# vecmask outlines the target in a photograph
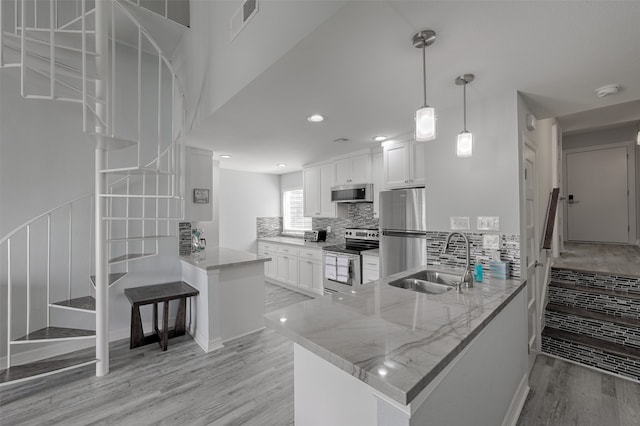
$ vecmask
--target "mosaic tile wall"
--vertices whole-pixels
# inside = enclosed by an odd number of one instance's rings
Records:
[[[442,253],[448,232],[442,231],[429,231],[427,234],[427,255],[426,264],[434,266],[442,265],[452,267],[464,267],[465,263],[466,253],[465,243],[463,239],[459,237],[454,237],[451,241],[446,255]],[[520,278],[520,248],[519,235],[507,234],[501,234],[500,260],[509,262],[509,275],[513,278]],[[478,258],[483,265],[485,272],[488,273],[491,254],[495,250],[487,250],[483,249],[483,233],[464,233],[469,239],[471,250],[470,249],[471,263],[474,264]]]
[[[282,231],[283,227],[283,217],[258,217],[256,220],[257,238],[270,237],[275,237],[280,235]]]
[[[640,277],[624,277],[607,274],[576,271],[568,269],[551,268],[551,279],[556,280],[570,282],[580,285],[597,288],[627,292],[640,295]]]
[[[561,305],[580,308],[611,315],[636,319],[640,319],[640,300],[618,298],[612,295],[589,293],[583,291],[549,285],[548,290],[549,301]]]
[[[627,357],[618,356],[609,354],[597,349],[566,341],[553,339],[543,335],[542,338],[542,350],[547,353],[562,357],[576,362],[614,372],[623,376],[632,378],[636,380],[640,380],[640,361]]]
[[[560,330],[593,337],[604,340],[640,349],[640,328],[630,326],[626,326],[607,321],[581,317],[562,312],[547,310],[545,313],[545,322],[548,327]]]

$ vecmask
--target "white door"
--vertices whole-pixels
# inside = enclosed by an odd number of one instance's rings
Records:
[[[627,146],[617,146],[566,153],[567,193],[567,225],[569,241],[581,241],[611,243],[629,243],[629,202],[627,160]]]
[[[538,271],[536,267],[538,263],[539,250],[538,243],[538,235],[539,235],[536,216],[538,212],[538,188],[536,168],[536,146],[525,137],[524,169],[525,215],[526,230],[525,235],[526,246],[525,262],[527,273],[527,306],[528,328],[529,362],[529,371],[533,366],[539,345],[538,338],[539,332],[538,330],[539,326],[537,310],[537,298],[539,282]]]

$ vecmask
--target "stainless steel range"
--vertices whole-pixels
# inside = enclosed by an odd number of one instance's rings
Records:
[[[332,294],[337,292],[346,293],[350,293],[362,285],[362,281],[361,252],[368,250],[379,248],[379,230],[368,228],[350,228],[345,230],[345,243],[337,245],[329,246],[324,246],[324,286],[325,294]]]

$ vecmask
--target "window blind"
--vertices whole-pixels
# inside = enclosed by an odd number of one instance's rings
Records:
[[[302,189],[295,189],[283,191],[283,232],[291,234],[303,234],[305,230],[311,230],[311,218],[304,217],[303,209],[304,204],[303,191]]]

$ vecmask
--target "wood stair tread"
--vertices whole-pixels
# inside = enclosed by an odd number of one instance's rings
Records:
[[[546,309],[552,311],[559,312],[585,318],[609,322],[619,325],[634,327],[640,327],[640,320],[632,318],[610,315],[581,308],[557,304],[549,302],[547,305]]]
[[[109,284],[110,286],[114,284],[128,274],[124,273],[109,273],[108,278]],[[97,276],[93,275],[89,277],[91,281],[93,286],[95,287],[95,281],[96,277]]]
[[[29,380],[44,377],[53,374],[85,366],[96,364],[95,355],[84,355],[51,360],[47,360],[21,365],[13,366],[5,370],[0,371],[0,387],[4,385],[8,385]]]
[[[637,360],[640,360],[640,349],[630,347],[592,337],[546,327],[545,328],[542,333],[542,335],[550,338],[569,341],[596,349],[611,354],[619,356],[626,357]]]
[[[52,305],[79,310],[90,311],[95,312],[95,298],[91,296],[86,296],[52,303]]]
[[[640,294],[630,292],[614,290],[605,289],[591,286],[587,286],[576,284],[572,282],[563,281],[557,280],[552,280],[549,285],[553,287],[566,288],[588,293],[605,295],[635,300],[640,300]]]
[[[95,337],[95,331],[82,329],[55,327],[46,327],[30,333],[18,339],[16,339],[12,342],[25,342],[60,339],[67,339],[91,337]]]

